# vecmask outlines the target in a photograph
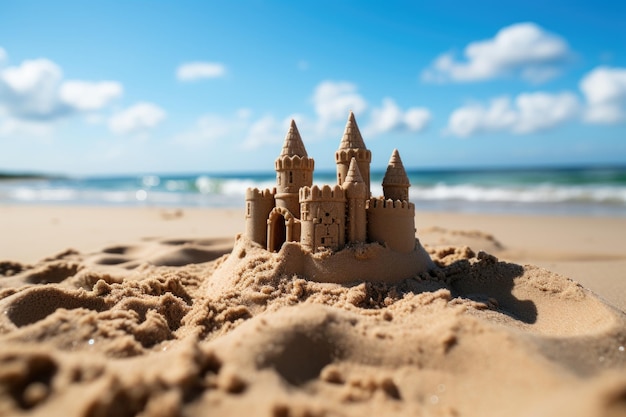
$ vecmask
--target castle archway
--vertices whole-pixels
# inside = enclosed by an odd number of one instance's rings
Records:
[[[288,241],[293,241],[295,219],[289,210],[282,207],[275,207],[270,213],[268,219],[268,234],[267,232],[268,240],[267,249],[270,251],[275,252],[279,251],[284,243]]]

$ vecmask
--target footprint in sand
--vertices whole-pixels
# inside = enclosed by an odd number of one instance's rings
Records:
[[[25,326],[34,323],[43,319],[54,313],[57,309],[62,308],[70,310],[73,309],[82,308],[97,311],[104,311],[107,307],[103,299],[91,293],[83,291],[71,291],[51,286],[45,286],[43,287],[35,287],[24,290],[0,301],[0,310],[5,312],[4,317],[9,320],[12,325],[19,327]]]
[[[212,261],[231,251],[233,244],[232,238],[203,239],[168,239],[160,240],[156,238],[149,238],[135,245],[123,246],[112,246],[104,249],[100,252],[92,254],[86,261],[90,264],[121,267],[127,269],[133,269],[145,263],[157,266],[181,266],[189,264],[198,264]]]

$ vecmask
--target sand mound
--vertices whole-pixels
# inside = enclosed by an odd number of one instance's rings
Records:
[[[571,280],[537,267],[503,262],[493,256],[443,241],[428,249],[438,268],[394,284],[370,282],[335,283],[315,282],[281,269],[281,259],[243,244],[230,253],[233,240],[146,240],[135,244],[112,246],[91,255],[68,251],[29,266],[5,261],[0,267],[0,415],[163,416],[216,414],[223,415],[311,416],[411,415],[472,416],[624,415],[626,411],[626,315],[608,305]],[[461,237],[499,244],[495,238],[470,233]],[[434,232],[455,240],[458,235],[439,230]]]

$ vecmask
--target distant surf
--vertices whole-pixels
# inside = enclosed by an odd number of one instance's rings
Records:
[[[417,210],[436,211],[537,214],[603,215],[626,216],[626,167],[587,167],[581,168],[458,170],[409,170],[411,200],[416,204]],[[274,172],[256,174],[244,173],[227,174],[157,175],[90,177],[79,178],[75,177],[12,176],[7,174],[0,176],[0,204],[53,204],[206,207],[243,207],[245,190],[249,187],[267,188],[275,186]],[[371,175],[372,195],[382,195],[381,183],[384,172],[375,172]],[[316,173],[315,184],[335,183],[335,172]]]

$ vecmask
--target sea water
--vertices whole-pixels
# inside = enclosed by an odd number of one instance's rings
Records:
[[[610,216],[626,216],[626,167],[588,167],[584,168],[564,168],[485,170],[411,170],[407,172],[411,183],[410,197],[417,210],[432,211]],[[185,207],[243,207],[246,189],[250,187],[270,188],[275,186],[275,172],[261,173],[163,175],[155,174],[127,176],[87,177],[48,177],[29,179],[6,178],[0,181],[0,204],[62,204]],[[373,171],[371,175],[371,191],[374,196],[382,195],[381,181],[385,171]],[[314,184],[335,184],[335,172],[315,172]]]

